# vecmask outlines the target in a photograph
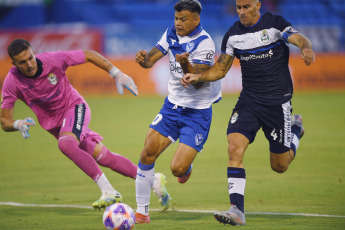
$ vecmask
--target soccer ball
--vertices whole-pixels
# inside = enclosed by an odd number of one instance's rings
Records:
[[[103,217],[103,223],[106,229],[109,230],[128,230],[133,229],[133,228],[135,224],[135,216],[134,212],[132,208],[126,204],[122,203],[115,203],[106,208],[104,212]]]

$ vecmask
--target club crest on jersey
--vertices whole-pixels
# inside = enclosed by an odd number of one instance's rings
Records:
[[[195,141],[196,145],[200,145],[203,141],[203,139],[202,134],[196,134],[195,139]]]
[[[193,41],[192,41],[188,43],[187,42],[186,48],[186,52],[188,52],[188,53],[193,49],[195,45]]]
[[[261,40],[264,44],[268,44],[269,42],[269,38],[267,30],[263,30],[261,36]]]
[[[56,75],[55,75],[52,73],[50,73],[48,77],[49,82],[53,85],[56,85],[57,83],[57,79]]]
[[[239,116],[237,112],[235,112],[232,116],[230,121],[232,125],[234,123],[238,120],[238,116]]]

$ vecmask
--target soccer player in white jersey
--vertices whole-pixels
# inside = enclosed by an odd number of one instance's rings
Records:
[[[223,78],[232,66],[234,56],[240,60],[242,75],[242,90],[229,122],[227,134],[229,146],[228,151],[229,158],[227,171],[228,181],[228,189],[230,201],[230,210],[223,212],[217,212],[213,215],[220,222],[225,224],[240,225],[245,225],[244,206],[244,195],[246,176],[243,164],[243,157],[248,145],[254,141],[257,131],[262,128],[270,145],[270,158],[271,168],[278,173],[285,172],[295,157],[300,139],[304,133],[301,115],[295,115],[291,118],[291,101],[293,90],[293,86],[288,66],[289,54],[289,49],[286,43],[290,43],[300,48],[302,58],[308,67],[314,61],[315,55],[313,51],[311,42],[304,36],[292,28],[291,24],[282,17],[266,13],[261,16],[260,12],[261,2],[257,0],[236,0],[236,7],[239,18],[224,36],[221,49],[222,53],[214,66],[210,69],[200,74],[186,74],[180,82],[189,89],[188,84],[198,84],[202,82],[211,82]]]
[[[171,170],[173,175],[177,177],[180,183],[185,183],[191,175],[193,161],[197,155],[202,149],[207,139],[211,123],[212,115],[212,103],[218,102],[221,98],[220,86],[220,82],[204,83],[186,89],[181,85],[180,80],[186,72],[197,73],[208,69],[214,62],[214,57],[215,48],[214,43],[210,36],[201,27],[200,20],[201,4],[196,0],[181,0],[175,4],[174,8],[175,12],[174,26],[167,29],[156,45],[148,54],[146,51],[139,51],[136,55],[136,62],[144,68],[150,68],[167,53],[170,61],[170,78],[168,84],[168,95],[161,110],[151,124],[146,137],[144,149],[141,152],[136,181],[136,198],[137,202],[136,223],[150,223],[149,213],[150,193],[153,182],[154,167],[157,158],[171,143],[175,143],[179,138],[179,144],[171,162]],[[164,197],[168,205],[170,197],[166,192]]]
[[[87,50],[63,51],[44,53],[36,55],[29,42],[23,39],[15,39],[8,47],[8,53],[14,66],[10,69],[3,83],[1,107],[1,127],[5,132],[19,131],[25,140],[30,137],[29,128],[36,124],[32,118],[13,120],[13,113],[16,100],[20,99],[35,113],[41,126],[55,137],[58,141],[58,146],[62,153],[72,160],[77,166],[96,182],[103,195],[91,205],[95,208],[103,208],[113,203],[122,201],[122,195],[113,188],[100,168],[98,164],[111,169],[125,176],[136,179],[137,166],[125,157],[112,152],[101,143],[102,136],[88,128],[91,117],[91,111],[83,97],[69,83],[65,72],[68,67],[90,62],[109,73],[116,83],[118,91],[122,95],[124,86],[135,95],[138,95],[137,88],[132,79],[114,66],[97,52]],[[163,185],[156,181],[158,192],[164,189]]]

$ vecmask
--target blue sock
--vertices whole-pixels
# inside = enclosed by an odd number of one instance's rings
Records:
[[[244,194],[246,179],[245,169],[241,168],[228,167],[227,169],[228,185],[229,196],[231,205],[236,205],[236,207],[244,213]]]
[[[291,126],[291,137],[292,141],[291,139],[290,149],[294,152],[294,156],[296,156],[296,152],[299,144],[299,142],[301,131],[301,127],[297,126],[298,125],[295,125]]]

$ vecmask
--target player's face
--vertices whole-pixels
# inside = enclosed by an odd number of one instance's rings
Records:
[[[175,11],[175,27],[177,35],[182,36],[186,36],[193,32],[199,24],[200,22],[200,15],[199,17],[198,13],[193,13],[187,10],[184,10],[180,12]]]
[[[259,11],[261,7],[261,2],[256,0],[236,0],[236,7],[237,13],[239,16],[240,21],[244,26],[249,27],[256,24],[258,21],[260,17],[260,11]]]
[[[27,48],[29,49],[23,51],[17,55],[14,56],[12,62],[13,65],[16,66],[19,71],[24,75],[29,77],[33,77],[36,74],[37,70],[37,62],[36,60],[34,50],[33,52],[31,48]]]

